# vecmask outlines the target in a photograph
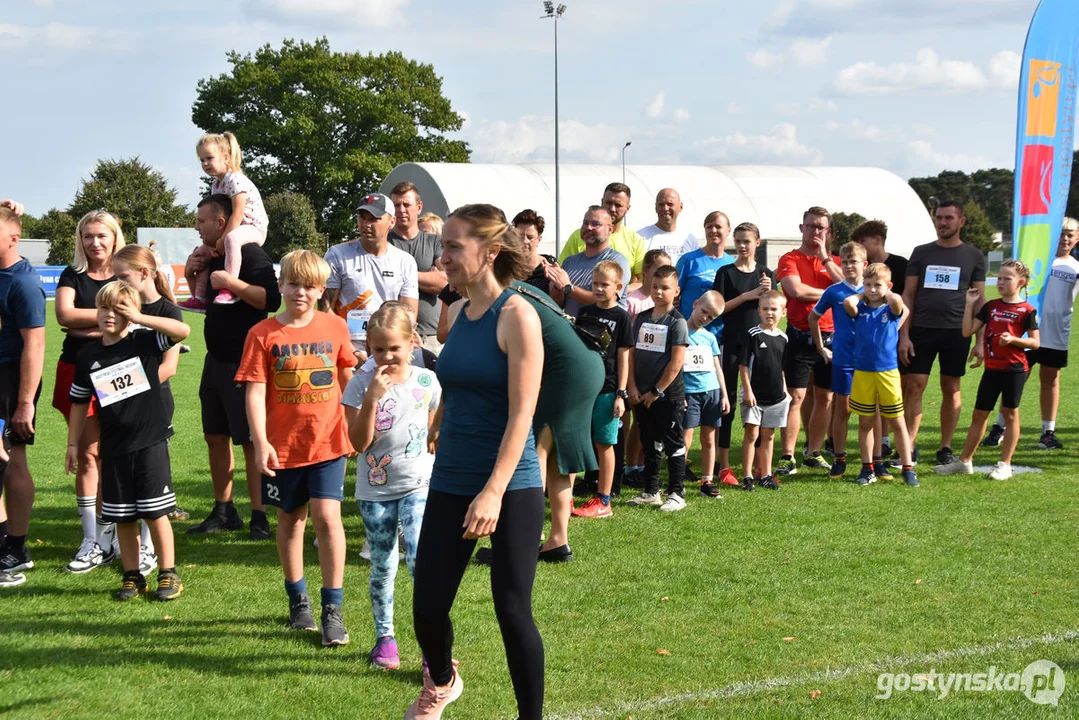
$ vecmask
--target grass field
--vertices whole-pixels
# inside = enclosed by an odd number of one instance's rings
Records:
[[[534,608],[547,650],[547,713],[550,718],[933,717],[1015,717],[1045,713],[1019,692],[897,692],[889,699],[876,699],[879,673],[1020,672],[1032,661],[1048,658],[1062,668],[1069,684],[1055,712],[1079,715],[1079,579],[1076,575],[1079,426],[1073,375],[1065,373],[1059,435],[1068,449],[1051,455],[1037,450],[1037,383],[1028,387],[1022,410],[1027,429],[1014,462],[1046,469],[998,483],[981,476],[942,478],[923,465],[918,490],[893,482],[862,488],[804,471],[777,492],[726,492],[722,501],[691,497],[687,511],[670,515],[616,504],[613,520],[572,522],[571,538],[577,561],[538,569]],[[78,577],[63,571],[80,539],[71,478],[61,471],[66,432],[61,416],[47,406],[61,333],[50,323],[45,385],[31,467],[39,489],[28,543],[36,563],[24,585],[0,592],[0,716],[15,718],[75,718],[162,713],[165,717],[399,718],[420,687],[420,656],[411,627],[411,584],[403,567],[398,579],[396,620],[403,670],[386,674],[372,670],[365,659],[373,640],[366,565],[358,556],[364,533],[354,501],[344,503],[348,553],[344,618],[354,641],[344,649],[324,650],[315,634],[290,634],[283,627],[288,609],[273,543],[250,543],[242,533],[193,539],[184,532],[210,509],[207,459],[200,431],[197,389],[203,349],[200,319],[194,317],[193,354],[183,355],[173,386],[177,407],[171,459],[177,494],[193,518],[176,526],[178,566],[186,587],[183,597],[167,605],[148,600],[120,605],[110,598],[120,579],[116,566]],[[465,695],[446,712],[446,718],[513,718],[516,710],[489,594],[489,570],[475,565],[465,575],[454,613]],[[921,446],[931,457],[940,398],[933,378]],[[964,381],[964,423],[969,420],[978,371]],[[315,551],[308,551],[308,580],[314,594],[320,585]],[[993,464],[995,453],[984,450],[975,464]]]

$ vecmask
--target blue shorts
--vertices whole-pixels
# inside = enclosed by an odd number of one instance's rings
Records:
[[[291,513],[307,504],[311,498],[343,501],[344,478],[347,458],[342,457],[311,465],[294,468],[276,470],[276,477],[262,476],[262,498],[264,504],[276,506],[286,513]]]
[[[720,427],[722,423],[722,393],[720,389],[714,389],[706,392],[694,393],[686,393],[687,408],[684,427],[689,428],[706,427]]]
[[[617,393],[604,393],[597,397],[593,407],[591,424],[592,436],[594,444],[615,446],[617,443],[618,430],[620,419],[613,416],[614,403]]]
[[[833,362],[832,367],[832,376],[831,387],[833,394],[849,396],[851,393],[854,375],[854,367],[845,368],[837,366]]]

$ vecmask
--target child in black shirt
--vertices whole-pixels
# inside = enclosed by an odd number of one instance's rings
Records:
[[[764,294],[759,301],[760,324],[750,329],[742,354],[739,368],[742,385],[742,415],[744,430],[742,452],[744,477],[742,483],[742,490],[753,491],[754,462],[756,458],[760,487],[776,490],[781,489],[773,476],[771,466],[775,428],[785,427],[790,401],[783,374],[784,358],[787,342],[786,335],[778,329],[778,323],[785,313],[786,299],[781,290],[771,290]],[[759,455],[755,456],[758,431],[761,438]]]
[[[170,600],[179,596],[184,588],[175,570],[175,548],[168,513],[175,508],[175,496],[172,490],[168,446],[172,430],[165,404],[161,400],[159,368],[164,352],[188,336],[191,329],[181,321],[142,314],[139,292],[125,282],[117,281],[104,286],[96,295],[97,317],[102,339],[80,350],[69,397],[75,409],[71,417],[65,465],[69,473],[77,467],[77,447],[90,398],[96,395],[102,432],[100,446],[101,468],[102,518],[116,523],[124,569],[122,586],[115,596],[118,600],[129,600],[146,591],[146,579],[139,570],[140,541],[137,520],[144,519],[149,527],[159,558],[157,599]],[[147,330],[128,331],[131,324],[140,325]]]

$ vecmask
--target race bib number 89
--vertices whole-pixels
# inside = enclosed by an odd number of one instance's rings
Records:
[[[149,391],[151,387],[139,358],[130,358],[122,362],[91,373],[90,377],[100,405],[106,407],[125,399]]]
[[[947,290],[958,290],[961,276],[961,268],[954,266],[927,265],[925,271],[924,288],[928,289]]]
[[[668,326],[654,323],[643,323],[639,331],[636,346],[639,350],[662,353],[666,350]]]

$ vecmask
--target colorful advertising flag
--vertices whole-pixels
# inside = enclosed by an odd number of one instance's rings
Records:
[[[1042,297],[1059,239],[1069,192],[1074,144],[1077,70],[1079,66],[1079,4],[1074,0],[1041,0],[1029,27],[1022,61],[1019,90],[1013,230],[1013,256],[1031,267],[1031,278],[1028,288],[1030,302],[1040,309]]]

